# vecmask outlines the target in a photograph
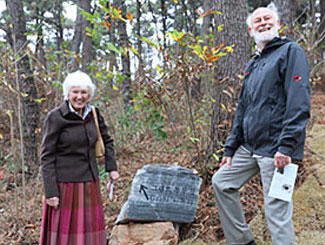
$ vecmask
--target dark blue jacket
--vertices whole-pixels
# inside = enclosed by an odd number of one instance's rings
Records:
[[[310,116],[310,95],[309,72],[309,65],[305,53],[297,43],[285,38],[276,38],[269,42],[264,48],[260,54],[254,56],[247,64],[243,86],[240,94],[235,117],[231,134],[226,140],[224,156],[232,156],[238,147],[242,144],[254,154],[271,157],[278,151],[289,156],[294,160],[302,161],[305,138],[305,131],[306,125]]]

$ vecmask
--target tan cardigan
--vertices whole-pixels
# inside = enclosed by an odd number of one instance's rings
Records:
[[[69,110],[66,100],[58,107],[49,112],[44,121],[43,130],[43,137],[41,151],[41,168],[46,198],[59,196],[59,192],[57,186],[57,182],[81,182],[96,181],[99,175],[94,151],[97,138],[96,128],[92,112],[89,113],[85,120],[84,120]],[[105,147],[105,171],[117,170],[113,145],[113,141],[107,132],[107,128],[102,117],[97,109],[99,124]]]

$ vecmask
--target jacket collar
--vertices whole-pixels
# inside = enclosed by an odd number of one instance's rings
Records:
[[[63,101],[59,107],[58,106],[60,113],[61,111],[62,116],[68,119],[75,120],[87,120],[87,118],[91,118],[92,114],[91,107],[88,103],[87,108],[87,112],[84,117],[85,118],[80,117],[77,113],[71,111],[69,107],[69,103],[66,99],[65,101]]]
[[[68,102],[67,101],[63,101],[61,105],[60,104],[59,109],[63,117],[66,117],[67,115],[71,113],[71,112],[68,106]]]
[[[259,57],[263,54],[268,52],[273,49],[283,45],[284,44],[290,42],[292,42],[293,41],[285,37],[275,37],[275,38],[270,41],[270,42],[266,44],[262,51],[259,51],[257,48],[254,52],[251,56],[251,57],[255,58]]]
[[[266,44],[262,51],[263,52],[267,51],[274,48],[281,46],[284,44],[288,42],[292,42],[293,41],[285,37],[275,37],[275,38],[270,41],[270,42]]]

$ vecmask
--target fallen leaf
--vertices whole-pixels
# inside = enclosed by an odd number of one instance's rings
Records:
[[[3,179],[5,172],[4,168],[3,170],[0,171],[0,180]]]

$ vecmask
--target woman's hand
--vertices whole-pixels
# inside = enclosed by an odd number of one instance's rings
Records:
[[[59,197],[50,197],[52,198],[47,198],[46,201],[47,205],[48,205],[56,209],[58,209],[59,205]]]
[[[110,171],[109,173],[111,182],[114,184],[116,184],[119,178],[119,174],[118,171]]]
[[[114,184],[116,184],[119,178],[119,173],[116,171],[111,171],[109,172],[110,178],[110,179],[107,185],[107,188],[109,196],[109,200],[113,201],[113,188]]]

